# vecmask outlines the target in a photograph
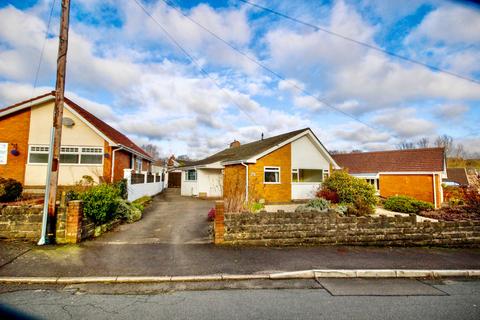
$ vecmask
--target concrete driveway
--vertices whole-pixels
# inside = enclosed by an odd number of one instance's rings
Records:
[[[209,237],[209,224],[207,221],[208,210],[214,206],[214,201],[201,200],[193,198],[179,196],[180,189],[176,189],[167,189],[165,193],[154,198],[153,202],[144,213],[142,220],[132,224],[125,224],[116,229],[115,232],[111,232],[95,240],[96,243],[115,244],[152,244],[156,243],[161,244],[199,244],[213,242]]]

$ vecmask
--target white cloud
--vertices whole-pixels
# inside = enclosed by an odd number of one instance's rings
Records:
[[[378,115],[374,117],[374,123],[378,124],[394,132],[396,138],[402,139],[403,138],[409,138],[419,136],[428,135],[435,132],[437,126],[430,121],[417,117],[415,108],[395,108],[382,111]]]
[[[378,143],[385,143],[389,142],[392,137],[386,132],[381,132],[368,127],[358,123],[350,122],[340,126],[334,131],[335,137],[345,140],[357,147],[363,146],[367,144]]]
[[[423,67],[407,63],[378,52],[372,51],[348,41],[331,36],[320,31],[310,32],[303,30],[287,29],[280,27],[267,33],[266,39],[271,57],[272,64],[283,71],[287,76],[293,76],[300,81],[304,82],[311,91],[321,88],[322,92],[326,92],[325,99],[331,103],[342,103],[349,100],[357,100],[368,106],[367,110],[380,109],[399,103],[421,99],[480,99],[480,91],[478,85],[446,74],[435,72]],[[332,17],[326,28],[364,42],[379,46],[374,41],[376,27],[363,20],[361,16],[351,7],[340,0],[332,10]],[[468,61],[474,60],[474,55]]]
[[[465,105],[461,104],[442,104],[444,105],[439,105],[435,107],[434,111],[441,119],[446,120],[457,120],[463,118],[464,114],[469,111],[469,107]]]
[[[429,42],[441,41],[445,43],[453,44],[464,43],[480,43],[480,37],[480,13],[466,6],[450,6],[446,5],[437,9],[427,15],[416,29],[407,37],[406,41],[414,41],[418,39],[423,39]]]

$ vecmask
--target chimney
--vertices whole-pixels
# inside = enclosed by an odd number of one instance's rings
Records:
[[[234,141],[230,143],[230,148],[235,148],[240,146],[240,142],[236,140],[234,140]]]

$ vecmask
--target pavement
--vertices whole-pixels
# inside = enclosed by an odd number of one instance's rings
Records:
[[[0,242],[0,276],[36,276],[55,277],[106,276],[170,276],[193,275],[235,274],[261,274],[277,272],[317,269],[480,269],[480,249],[476,248],[376,247],[323,246],[274,248],[270,247],[233,247],[212,245],[209,235],[209,224],[206,219],[208,210],[215,205],[213,201],[182,197],[173,191],[168,192],[156,197],[150,207],[145,211],[143,219],[133,224],[124,224],[98,238],[86,241],[78,245],[52,246],[37,246],[25,243]]]
[[[103,284],[38,287],[0,286],[0,304],[14,310],[41,318],[56,319],[139,319],[143,318],[182,319],[369,319],[480,319],[480,281],[444,280],[417,280],[361,279],[345,281],[345,279],[317,279],[319,280],[273,281],[250,281],[223,283],[219,286],[217,283],[176,284],[172,287],[165,284],[119,285],[109,285]]]

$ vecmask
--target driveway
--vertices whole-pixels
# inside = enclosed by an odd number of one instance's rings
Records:
[[[208,211],[215,202],[183,197],[172,191],[168,191],[164,194],[156,197],[144,214],[143,219],[135,223],[122,225],[98,238],[75,245],[37,247],[32,244],[26,247],[19,244],[0,242],[0,256],[5,257],[0,266],[0,276],[129,276],[200,275],[225,273],[236,274],[268,273],[278,271],[289,271],[311,269],[388,269],[392,268],[409,269],[480,269],[480,248],[448,248],[397,247],[393,248],[383,247],[313,246],[279,248],[263,247],[243,247],[215,246],[208,238],[208,223],[206,219]]]
[[[142,220],[132,224],[126,224],[122,225],[113,232],[107,234],[95,240],[96,243],[115,244],[147,244],[152,243],[163,244],[199,244],[213,242],[209,237],[209,224],[207,221],[207,213],[214,205],[214,201],[200,200],[193,198],[180,196],[178,187],[177,189],[167,189],[166,192],[154,198],[153,202],[144,213]]]

